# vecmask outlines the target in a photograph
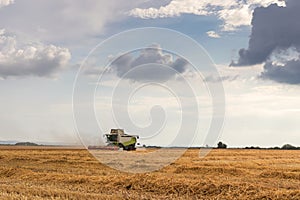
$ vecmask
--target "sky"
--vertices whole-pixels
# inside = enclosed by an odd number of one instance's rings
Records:
[[[40,143],[93,145],[103,142],[103,133],[107,133],[110,128],[124,128],[127,132],[141,135],[141,144],[169,146],[193,146],[214,145],[221,140],[230,147],[255,146],[267,147],[278,146],[289,143],[300,147],[300,100],[300,27],[299,16],[300,2],[296,0],[198,0],[164,0],[160,1],[142,0],[127,1],[123,0],[100,1],[40,0],[0,0],[0,109],[0,141],[28,141]],[[216,128],[210,132],[211,127]]]

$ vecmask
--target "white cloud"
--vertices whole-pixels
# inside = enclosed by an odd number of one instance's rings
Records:
[[[71,55],[68,49],[52,45],[38,44],[23,44],[17,40],[16,36],[5,33],[5,30],[1,29],[0,32],[0,77],[2,78],[22,76],[30,76],[51,77],[55,76],[58,72],[66,68],[71,57]]]
[[[218,16],[220,19],[224,21],[223,28],[223,30],[228,31],[235,30],[237,26],[238,27],[246,25],[250,25],[251,23],[253,8],[252,9],[248,6],[250,5],[244,5],[238,4],[240,5],[237,5],[233,8],[225,9],[218,11]]]
[[[96,1],[92,0],[80,0],[76,1],[70,0],[62,0],[40,1],[29,0],[25,1],[18,1],[14,3],[14,6],[3,8],[0,13],[0,26],[8,30],[12,30],[17,33],[41,40],[45,40],[53,42],[61,41],[65,43],[72,41],[78,43],[78,38],[81,38],[95,36],[100,36],[105,33],[108,24],[116,23],[127,17],[126,12],[137,6],[150,5],[154,5],[142,0],[132,1],[129,3],[125,0]]]
[[[209,1],[197,0],[172,0],[168,5],[157,8],[153,8],[153,7],[145,9],[137,8],[131,10],[129,14],[133,16],[145,19],[154,18],[159,18],[174,17],[179,16],[182,14],[190,14],[206,16],[210,15],[214,15],[224,22],[222,27],[224,31],[231,31],[241,26],[247,26],[251,24],[252,14],[255,8],[259,6],[267,6],[273,3],[276,3],[281,6],[285,6],[285,2],[281,0],[248,0],[244,1],[236,0],[213,0]]]
[[[10,4],[14,3],[14,0],[0,0],[0,8],[6,6],[10,5]]]
[[[214,31],[209,31],[207,32],[206,32],[209,37],[214,38],[220,38],[220,35]]]

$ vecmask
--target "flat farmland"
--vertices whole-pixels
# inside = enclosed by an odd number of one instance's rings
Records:
[[[173,163],[157,171],[146,173],[135,174],[118,171],[99,163],[87,150],[81,149],[47,148],[24,148],[0,147],[0,199],[296,199],[300,199],[300,151],[276,150],[241,150],[235,149],[213,150],[204,158],[199,157],[199,150],[190,148],[183,156]]]

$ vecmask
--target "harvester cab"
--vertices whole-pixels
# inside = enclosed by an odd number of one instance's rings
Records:
[[[135,135],[131,135],[125,134],[124,130],[122,129],[111,129],[110,134],[105,134],[107,141],[108,145],[113,145],[118,146],[118,147],[128,151],[133,150],[137,149],[136,148],[137,139],[139,139],[139,136]]]

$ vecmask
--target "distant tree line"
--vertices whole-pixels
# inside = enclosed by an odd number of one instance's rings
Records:
[[[281,147],[276,147],[266,148],[262,148],[258,146],[245,147],[245,149],[275,149],[290,150],[300,150],[300,147],[297,147],[290,144],[286,144]],[[227,145],[225,143],[221,142],[220,141],[217,145],[217,148],[220,149],[226,149],[227,147]]]
[[[297,147],[290,144],[286,144],[281,147],[274,147],[264,148],[257,146],[253,146],[241,148],[242,149],[272,149],[277,150],[275,149],[282,150],[300,150],[300,147]],[[220,141],[217,145],[217,149],[224,149],[228,148],[227,144],[224,144],[226,143]],[[145,148],[161,148],[163,147],[157,146],[148,146],[144,144],[145,145],[141,145]],[[204,147],[189,147],[190,149],[207,148],[213,148],[215,147],[211,147],[207,145]],[[179,147],[173,146],[175,147],[168,147],[171,148],[187,148],[185,147]]]
[[[253,146],[243,148],[245,149],[273,149],[290,150],[300,150],[300,147],[297,147],[290,144],[286,144],[281,147],[274,147],[266,148],[262,148],[258,146]],[[30,142],[19,142],[14,144],[14,145],[19,146],[39,146],[38,144]],[[225,149],[227,148],[227,144],[224,143],[220,141],[219,143],[218,141],[217,148],[220,149]],[[149,146],[143,145],[144,148],[162,148],[159,146]],[[168,147],[171,148],[186,148],[184,147],[177,147],[173,146],[175,147]],[[208,146],[207,146],[204,148],[213,148]],[[8,145],[6,144],[0,144],[1,145]],[[191,147],[194,148],[200,148],[198,147]]]
[[[290,150],[300,150],[300,147],[296,147],[290,144],[286,144],[281,147],[277,147],[263,148],[257,147],[259,146],[255,147],[251,146],[252,147],[247,147],[244,149],[275,149]]]

